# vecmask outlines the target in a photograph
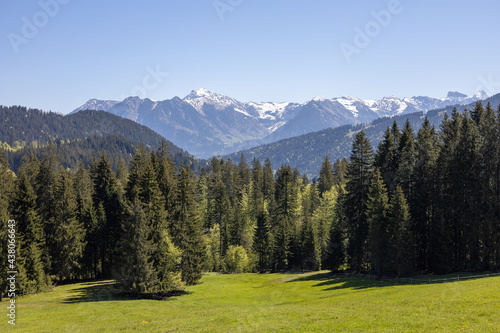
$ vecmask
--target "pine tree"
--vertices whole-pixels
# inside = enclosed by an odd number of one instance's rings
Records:
[[[266,272],[269,268],[269,261],[271,253],[270,252],[271,247],[270,240],[270,231],[267,212],[263,210],[257,215],[257,222],[255,234],[255,239],[253,243],[253,249],[257,256],[257,268],[259,272]]]
[[[398,276],[406,276],[414,274],[415,252],[415,245],[411,228],[411,224],[409,207],[405,198],[401,187],[397,186],[394,194],[392,197],[388,215],[389,217],[389,224],[395,227],[395,236],[394,243],[395,249],[394,254],[397,271]]]
[[[104,152],[98,161],[91,168],[91,178],[94,185],[93,197],[94,207],[102,206],[104,210],[104,218],[99,220],[105,225],[98,225],[101,237],[100,241],[102,269],[103,277],[110,277],[112,272],[116,255],[116,248],[121,232],[122,217],[123,211],[123,206],[121,197],[117,183],[116,177],[111,168],[111,166]]]
[[[271,217],[274,213],[275,205],[275,183],[272,166],[269,158],[267,158],[264,165],[263,170],[263,182],[262,189],[263,193],[264,201],[267,202],[268,213]]]
[[[412,182],[412,174],[413,174],[416,162],[415,155],[415,140],[413,130],[408,119],[407,119],[401,136],[398,144],[397,157],[397,165],[396,176],[399,183],[402,187],[405,193],[405,195],[410,201],[412,198],[414,189],[414,185]]]
[[[434,127],[431,127],[428,118],[426,117],[422,126],[418,133],[415,146],[416,162],[415,169],[412,177],[414,186],[412,201],[410,202],[411,212],[413,219],[412,231],[415,237],[417,256],[417,268],[422,271],[428,270],[430,239],[431,225],[435,209],[434,194],[436,191],[436,165],[439,152],[439,147],[437,134]]]
[[[457,268],[480,269],[480,236],[484,220],[482,217],[483,211],[487,208],[482,205],[481,198],[481,190],[480,173],[479,146],[480,146],[478,129],[474,121],[466,113],[462,123],[460,140],[457,147],[456,155],[454,164],[460,177],[454,180],[457,186],[456,199],[455,203],[457,215],[455,221],[456,261]]]
[[[390,220],[387,218],[387,214],[389,206],[387,192],[378,168],[374,174],[371,184],[365,213],[369,228],[368,240],[372,267],[376,274],[381,275],[391,272],[393,264],[392,254],[394,253],[392,237],[395,231],[394,226],[390,224]]]
[[[441,146],[436,166],[436,190],[434,194],[435,210],[431,223],[430,230],[430,242],[428,258],[428,266],[431,272],[442,273],[451,272],[454,268],[455,257],[454,244],[456,241],[456,228],[452,223],[456,217],[456,199],[455,195],[458,190],[455,182],[460,176],[455,165],[456,152],[460,136],[462,117],[455,108],[452,113],[451,120],[446,113],[441,126],[440,145]]]
[[[333,174],[334,176],[333,180],[335,185],[340,186],[345,186],[347,180],[346,178],[349,161],[345,158],[341,159],[337,159],[333,166]]]
[[[182,280],[188,285],[197,284],[202,275],[202,270],[205,253],[205,248],[201,231],[201,222],[196,214],[196,204],[194,201],[194,190],[191,170],[186,167],[182,167],[178,176],[177,187],[177,209],[175,213],[173,228],[174,243],[182,252],[181,266],[182,270]]]
[[[297,204],[292,172],[290,166],[283,166],[277,171],[277,175],[275,191],[275,200],[276,204],[274,220],[272,227],[274,238],[274,265],[276,270],[285,270],[290,268],[291,250],[291,244],[293,233],[293,217]]]
[[[100,245],[98,241],[100,236],[98,229],[99,224],[98,219],[97,212],[92,200],[93,184],[87,171],[81,163],[73,177],[74,188],[76,197],[76,219],[82,224],[85,231],[85,236],[84,241],[85,247],[83,251],[82,266],[82,276],[90,278],[95,278],[101,273],[100,266],[99,255]]]
[[[322,165],[319,173],[320,177],[318,181],[318,188],[320,197],[322,197],[324,192],[329,191],[332,187],[334,184],[334,179],[333,170],[330,162],[328,156],[326,156]]]
[[[115,279],[120,282],[126,291],[138,293],[149,293],[157,291],[156,287],[158,283],[154,269],[152,259],[152,242],[148,238],[148,231],[151,229],[147,222],[147,219],[140,203],[137,200],[131,207],[123,219],[124,223],[123,227],[124,233],[118,244],[118,253],[120,254],[117,258],[117,263],[113,273]]]
[[[25,170],[22,166],[18,172],[16,184],[16,190],[11,205],[13,216],[17,223],[18,241],[24,244],[19,256],[22,256],[25,272],[26,284],[24,293],[33,293],[47,289],[51,284],[50,276],[46,274],[42,258],[42,250],[46,244],[41,221],[36,210],[36,196]]]
[[[380,170],[384,183],[387,187],[389,193],[392,193],[394,191],[396,184],[396,173],[398,169],[398,162],[396,158],[398,154],[397,149],[397,144],[392,130],[388,126],[382,140],[379,144],[377,152],[374,159],[374,166]]]
[[[347,176],[348,181],[346,187],[347,194],[344,203],[344,208],[346,219],[348,241],[347,252],[349,263],[352,270],[359,271],[364,270],[368,261],[367,254],[367,240],[369,227],[367,222],[365,213],[368,196],[373,170],[373,153],[372,148],[364,132],[362,131],[356,135],[353,145]]]
[[[54,213],[56,224],[53,230],[54,234],[51,242],[47,244],[53,263],[53,273],[57,276],[59,280],[80,278],[81,261],[83,256],[85,232],[83,225],[76,217],[75,213],[77,208],[76,198],[71,177],[61,166],[57,175],[57,181],[54,191],[54,206],[55,210]]]
[[[175,209],[176,176],[176,166],[170,153],[170,149],[166,141],[162,141],[162,144],[156,152],[152,156],[152,162],[157,174],[157,180],[159,188],[164,198],[165,204],[165,208],[169,216],[173,216]]]
[[[0,230],[0,241],[3,245],[0,249],[0,271],[5,272],[7,271],[8,258],[7,245],[8,226],[7,221],[12,219],[9,210],[9,202],[12,194],[13,186],[13,175],[6,160],[2,149],[0,147],[0,189],[1,187],[0,196],[0,217],[1,221]],[[3,277],[0,281],[0,302],[3,296],[7,289],[7,280]]]

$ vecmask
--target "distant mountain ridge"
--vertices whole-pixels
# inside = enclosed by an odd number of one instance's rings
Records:
[[[331,99],[315,98],[305,103],[273,102],[242,102],[230,97],[201,88],[193,91],[182,99],[177,96],[169,100],[159,101],[147,98],[129,97],[122,101],[92,99],[71,113],[89,109],[106,111],[149,127],[177,145],[198,157],[203,158],[225,154],[258,145],[341,125],[355,125],[372,121],[380,117],[389,117],[416,112],[426,112],[430,110],[458,104],[466,104],[489,97],[482,91],[470,97],[457,92],[449,92],[447,97],[438,99],[424,96],[401,99],[393,96],[385,97],[380,100],[365,100],[345,96]]]
[[[223,156],[224,159],[230,158],[233,162],[238,163],[242,152],[248,162],[255,158],[263,161],[268,157],[274,168],[279,168],[280,165],[285,164],[298,168],[301,172],[311,177],[318,177],[319,171],[325,156],[328,155],[331,161],[349,157],[352,149],[352,142],[357,132],[363,129],[375,150],[383,137],[384,132],[395,120],[401,130],[408,119],[416,134],[427,115],[431,124],[438,129],[446,113],[450,115],[455,106],[446,107],[428,111],[425,115],[421,112],[403,114],[392,117],[382,117],[366,124],[352,125],[346,125],[335,128],[330,128],[285,139],[251,148]],[[500,106],[500,94],[497,94],[482,101],[484,107],[489,102],[496,111]],[[474,108],[475,102],[464,105],[456,106],[458,112],[463,113],[466,108],[470,110]]]

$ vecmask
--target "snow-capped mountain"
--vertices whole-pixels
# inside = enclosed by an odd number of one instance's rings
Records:
[[[110,108],[119,103],[119,101],[113,100],[104,100],[90,99],[90,100],[80,107],[76,109],[72,112],[70,113],[73,113],[84,110],[108,111]]]
[[[380,117],[388,117],[415,112],[423,112],[456,104],[466,104],[489,97],[483,91],[471,96],[455,92],[449,92],[445,98],[434,98],[423,96],[399,98],[394,96],[386,97],[379,100],[366,100],[345,96],[328,99],[317,97],[305,103],[271,102],[242,102],[230,97],[201,88],[193,91],[182,99],[178,97],[168,100],[158,101],[136,97],[129,97],[122,101],[92,99],[71,113],[88,109],[103,110],[132,120],[149,127],[197,157],[206,158],[235,151],[255,145],[266,143],[327,128],[351,124],[366,123]]]

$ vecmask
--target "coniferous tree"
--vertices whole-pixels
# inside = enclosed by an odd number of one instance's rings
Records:
[[[293,233],[293,218],[297,203],[293,177],[291,169],[289,166],[283,166],[277,171],[277,175],[275,191],[275,200],[276,204],[274,222],[272,227],[274,238],[274,265],[276,270],[284,270],[290,268],[291,250],[291,244]]]
[[[255,239],[253,243],[253,249],[257,256],[257,268],[259,272],[266,272],[269,268],[269,262],[271,254],[271,250],[270,235],[269,236],[270,230],[267,213],[264,209],[257,215],[257,221],[255,233]]]
[[[371,184],[365,213],[369,229],[368,239],[372,268],[376,274],[381,275],[391,272],[394,262],[393,257],[394,251],[392,238],[395,232],[395,228],[387,217],[389,205],[387,192],[378,168],[374,174]]]
[[[119,255],[116,260],[116,266],[113,271],[114,278],[121,283],[125,290],[138,293],[149,293],[157,291],[156,287],[158,283],[154,269],[152,259],[152,242],[148,237],[148,231],[151,229],[147,222],[147,219],[140,203],[136,200],[128,210],[123,221],[123,227],[124,233],[117,245]]]
[[[485,208],[481,203],[482,196],[477,194],[481,193],[480,173],[479,146],[480,145],[478,129],[473,119],[469,118],[468,113],[465,113],[462,123],[460,139],[457,148],[455,162],[454,164],[460,177],[454,180],[457,187],[456,198],[455,204],[457,213],[455,222],[456,260],[456,268],[461,269],[480,269],[480,236],[483,225],[483,220],[482,215]]]
[[[383,136],[383,140],[379,142],[378,150],[375,156],[374,161],[374,166],[380,170],[384,183],[387,187],[389,193],[392,193],[394,191],[396,184],[396,173],[398,169],[398,163],[397,158],[398,154],[397,149],[397,144],[392,130],[388,126]]]
[[[412,275],[414,271],[415,255],[415,245],[411,229],[410,210],[401,187],[397,186],[394,195],[392,196],[388,216],[390,225],[395,227],[394,240],[394,257],[398,276],[405,276]]]
[[[346,184],[347,180],[346,178],[349,161],[345,158],[341,159],[339,159],[334,163],[333,168],[333,174],[334,176],[333,181],[335,185],[339,186],[343,186]]]
[[[25,272],[25,283],[24,293],[31,293],[41,291],[46,289],[52,284],[49,275],[45,273],[45,268],[42,259],[42,250],[45,245],[45,239],[42,226],[42,222],[37,213],[36,208],[36,196],[31,184],[24,168],[19,169],[16,184],[16,189],[14,197],[11,204],[13,217],[16,221],[17,231],[19,235],[18,240],[23,243],[23,251],[19,253],[22,258]]]
[[[398,182],[403,189],[407,198],[412,199],[414,189],[414,185],[412,182],[413,178],[412,177],[416,163],[415,156],[415,140],[413,130],[408,119],[407,118],[403,131],[399,140],[397,154],[397,162],[396,177]]]
[[[0,251],[0,269],[3,273],[7,271],[8,259],[8,250],[6,245],[8,238],[8,220],[12,219],[9,210],[9,203],[12,193],[14,180],[13,175],[6,160],[2,149],[0,147],[0,189],[1,187],[0,196],[0,217],[1,221],[0,230],[0,240],[2,245]],[[0,281],[0,302],[7,289],[7,280],[3,277]]]
[[[73,178],[74,187],[76,198],[76,219],[82,224],[85,231],[84,243],[85,247],[83,251],[82,266],[81,272],[84,277],[96,278],[101,272],[100,268],[99,243],[98,218],[96,209],[94,206],[92,199],[93,184],[87,171],[81,163]]]
[[[435,202],[434,194],[436,190],[436,165],[439,151],[438,138],[434,127],[431,127],[427,116],[421,128],[418,132],[415,148],[416,162],[415,169],[412,177],[414,186],[413,196],[410,205],[413,218],[412,230],[416,244],[417,266],[419,270],[424,271],[429,269],[428,265],[429,259],[429,250],[431,239],[431,225],[434,214]]]
[[[452,223],[456,218],[456,199],[455,195],[458,190],[455,182],[460,176],[454,163],[459,140],[462,117],[455,108],[452,113],[451,120],[446,114],[443,120],[441,127],[440,144],[441,148],[436,165],[436,174],[435,209],[431,223],[428,266],[432,272],[441,273],[449,272],[453,270],[454,260],[454,244],[456,237],[455,228]]]
[[[318,188],[320,197],[322,197],[323,193],[330,190],[334,184],[334,176],[332,167],[329,159],[328,156],[326,156],[320,170],[319,175],[320,177],[318,181]]]
[[[346,219],[348,242],[347,251],[348,259],[351,269],[358,271],[364,270],[368,261],[367,254],[367,240],[369,227],[367,222],[365,213],[368,196],[373,170],[373,153],[372,148],[364,132],[362,131],[356,135],[353,145],[347,176],[348,181],[346,185],[346,197],[344,201],[344,208]]]
[[[85,232],[83,225],[76,217],[77,204],[72,179],[62,167],[58,171],[56,184],[54,194],[55,201],[54,206],[55,210],[54,213],[56,224],[52,241],[54,242],[47,244],[51,257],[54,264],[53,269],[53,273],[57,276],[59,280],[78,278],[80,277],[81,261],[83,255]]]
[[[194,189],[191,171],[186,167],[182,167],[178,176],[177,187],[177,209],[174,216],[173,231],[174,243],[182,252],[181,263],[182,273],[182,280],[188,285],[192,285],[197,283],[201,277],[203,264],[205,253],[205,248],[201,228],[201,222],[199,218],[196,214],[196,204],[194,201]]]
[[[111,276],[116,256],[116,247],[120,237],[121,231],[123,208],[122,200],[117,183],[116,177],[104,152],[95,164],[91,166],[91,178],[94,185],[93,197],[94,207],[102,206],[104,213],[103,219],[99,219],[105,225],[99,225],[98,228],[101,236],[100,241],[102,272],[103,276],[107,277]]]

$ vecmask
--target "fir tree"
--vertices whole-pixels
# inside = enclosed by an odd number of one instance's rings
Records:
[[[365,270],[367,262],[367,240],[369,227],[366,218],[365,212],[373,170],[373,153],[372,148],[364,132],[362,131],[356,135],[353,145],[347,176],[348,181],[346,187],[347,194],[344,203],[344,209],[347,221],[348,244],[347,251],[348,258],[351,269],[358,271]]]
[[[191,170],[182,166],[177,183],[177,209],[175,213],[173,228],[174,243],[182,252],[181,266],[182,270],[182,280],[188,285],[197,284],[202,274],[203,261],[205,260],[205,248],[201,232],[201,222],[196,214],[196,205],[194,201],[194,190]]]
[[[152,242],[148,238],[148,231],[151,229],[147,222],[147,219],[140,203],[136,201],[127,213],[124,219],[123,227],[124,233],[118,244],[118,252],[120,255],[116,258],[117,264],[113,272],[115,279],[120,282],[126,291],[138,293],[149,293],[157,291],[156,287],[158,283],[154,269],[152,259]]]
[[[368,238],[372,268],[378,275],[385,274],[391,272],[394,259],[390,255],[394,253],[392,238],[395,230],[387,216],[389,206],[387,192],[380,173],[377,169],[372,180],[368,196],[367,207],[365,212],[369,228]]]
[[[397,271],[398,276],[405,276],[412,275],[414,271],[415,255],[415,245],[411,228],[410,213],[408,205],[401,187],[397,186],[394,194],[391,200],[388,216],[389,216],[389,224],[395,227],[394,254]]]
[[[326,156],[320,170],[319,175],[320,177],[318,181],[318,188],[320,197],[322,197],[323,193],[330,190],[334,184],[334,179],[333,170],[330,162],[328,156]]]

